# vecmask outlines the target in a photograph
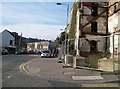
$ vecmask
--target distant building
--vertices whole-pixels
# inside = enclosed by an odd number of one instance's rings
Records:
[[[15,42],[16,50],[21,49],[27,48],[27,43],[24,39],[24,37],[18,35],[18,33],[14,32],[12,32],[12,34],[14,37],[15,38]]]
[[[33,51],[42,52],[40,51],[48,50],[52,51],[55,47],[55,42],[43,41],[39,41],[41,42],[32,42],[27,44],[27,50],[29,51]]]
[[[15,39],[11,32],[7,30],[4,30],[4,31],[0,33],[0,46],[1,52],[3,48],[7,49],[9,53],[15,53],[15,48],[16,50],[15,43]]]

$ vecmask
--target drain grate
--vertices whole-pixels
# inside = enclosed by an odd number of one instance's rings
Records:
[[[93,80],[104,79],[100,76],[72,76],[72,79],[75,80]]]

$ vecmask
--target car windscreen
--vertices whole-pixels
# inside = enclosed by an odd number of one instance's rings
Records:
[[[42,53],[51,53],[48,51],[42,51]]]

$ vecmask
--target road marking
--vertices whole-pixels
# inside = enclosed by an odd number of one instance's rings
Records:
[[[119,87],[119,84],[117,83],[106,83],[102,84],[82,84],[82,87],[95,87],[93,88],[98,87],[96,88],[101,87],[110,87],[114,88],[115,87]]]
[[[32,74],[25,69],[25,67],[27,64],[28,63],[24,63],[20,65],[20,70],[21,70],[27,74],[28,74],[32,76],[34,76]]]
[[[11,78],[12,76],[13,75],[10,76],[9,74],[8,78]]]
[[[65,75],[69,74],[67,75],[71,74],[75,74],[75,72],[64,72]]]
[[[104,79],[100,76],[72,76],[72,79],[75,80],[93,80]]]

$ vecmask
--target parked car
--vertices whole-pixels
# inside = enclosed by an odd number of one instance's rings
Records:
[[[51,54],[49,50],[45,50],[47,51],[42,51],[41,54],[41,58],[44,57],[51,57]]]
[[[15,54],[17,55],[18,54],[27,54],[27,50],[25,49],[19,49],[21,50],[17,50]]]
[[[27,53],[28,54],[34,54],[36,53],[32,50],[28,50]]]
[[[2,55],[7,55],[8,54],[8,50],[6,49],[2,49]]]

